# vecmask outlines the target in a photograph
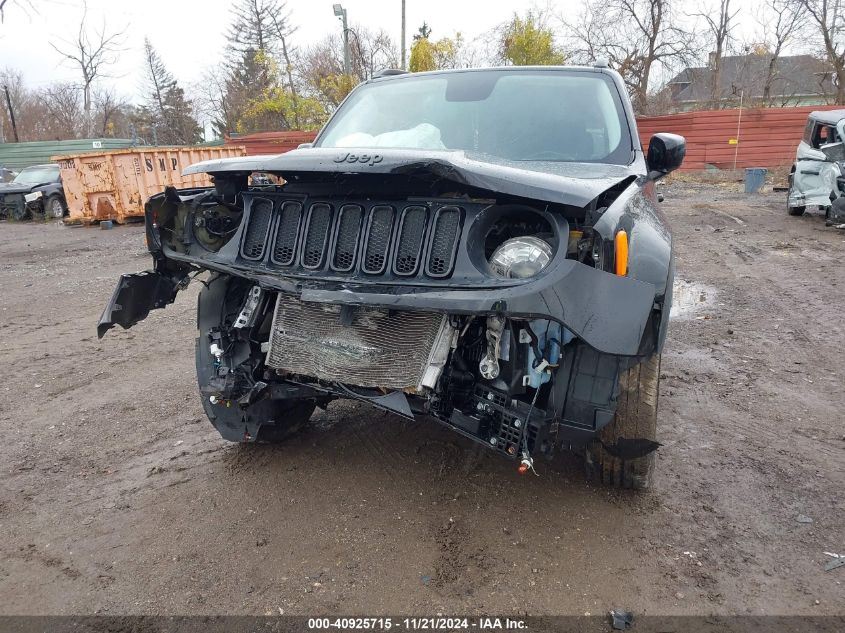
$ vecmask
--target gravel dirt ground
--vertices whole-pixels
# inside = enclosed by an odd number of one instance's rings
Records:
[[[0,392],[0,614],[324,614],[599,614],[620,606],[640,614],[842,614],[845,610],[845,566],[825,573],[826,552],[845,553],[845,362],[845,265],[845,232],[824,227],[823,216],[787,217],[782,194],[743,195],[731,187],[677,182],[666,185],[665,209],[674,228],[680,306],[663,356],[657,484],[649,494],[621,493],[586,484],[577,457],[538,464],[539,477],[519,477],[514,466],[432,423],[403,421],[354,403],[334,403],[294,440],[280,447],[224,444],[202,413],[194,377],[195,301],[199,283],[130,331],[114,330],[99,342],[94,327],[120,273],[149,267],[140,226],[103,230],[47,225],[0,223],[0,344],[5,376]]]

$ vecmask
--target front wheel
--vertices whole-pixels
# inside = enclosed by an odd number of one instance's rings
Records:
[[[198,318],[199,336],[196,341],[195,355],[197,375],[203,407],[210,421],[224,439],[236,442],[255,442],[277,443],[287,440],[306,425],[316,406],[314,400],[283,400],[261,399],[243,409],[236,401],[222,402],[208,394],[208,389],[217,375],[216,365],[220,362],[212,355],[207,334],[212,329],[228,330],[239,313],[251,284],[245,280],[224,275],[213,275],[198,296]],[[228,353],[246,361],[256,352],[249,341],[236,341]]]
[[[598,479],[604,484],[615,487],[643,490],[651,487],[655,463],[656,429],[660,374],[660,354],[655,354],[621,374],[619,381],[619,394],[615,416],[612,422],[600,431],[597,438],[586,448],[586,466],[589,477]]]
[[[63,218],[66,212],[66,207],[60,196],[54,195],[46,199],[44,206],[45,213],[49,218],[59,219]]]
[[[806,206],[802,206],[790,207],[788,205],[787,209],[789,216],[803,216],[806,210]]]
[[[789,186],[787,192],[787,211],[790,216],[802,216],[806,210],[806,206],[790,206],[789,201],[792,196],[793,182],[793,176],[794,175],[790,174],[789,181]]]

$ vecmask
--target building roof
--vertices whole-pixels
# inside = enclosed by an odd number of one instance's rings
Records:
[[[771,86],[769,98],[785,98],[801,96],[824,96],[835,91],[832,80],[832,70],[827,63],[810,55],[780,56],[775,63],[774,79]],[[769,54],[761,55],[749,54],[740,56],[726,56],[722,58],[719,80],[721,99],[737,98],[741,89],[745,99],[762,98],[770,64],[773,56]],[[673,102],[698,102],[711,100],[711,80],[713,71],[709,66],[685,68],[669,82]]]
[[[0,143],[0,165],[17,170],[30,166],[45,164],[49,162],[52,156],[64,154],[76,154],[84,152],[100,152],[107,150],[132,147],[136,142],[131,139],[100,138],[102,139],[77,139],[57,141],[43,141],[10,143]]]

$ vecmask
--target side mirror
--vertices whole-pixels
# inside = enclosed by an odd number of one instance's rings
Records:
[[[669,133],[657,133],[650,140],[647,157],[648,177],[653,180],[661,178],[681,166],[686,152],[686,143],[684,137]]]

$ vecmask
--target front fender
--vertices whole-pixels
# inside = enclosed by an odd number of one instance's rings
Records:
[[[608,208],[594,226],[603,239],[612,241],[619,230],[625,230],[629,237],[628,277],[651,284],[655,290],[655,306],[659,311],[658,352],[661,348],[665,339],[672,299],[672,287],[674,275],[674,264],[671,233],[664,215],[657,205],[654,182],[642,178],[630,185]]]
[[[792,188],[790,193],[789,206],[798,206],[815,205],[824,207],[830,205],[832,199],[836,198],[838,194],[838,178],[843,174],[837,163],[826,161],[804,159],[797,162],[791,175]]]

